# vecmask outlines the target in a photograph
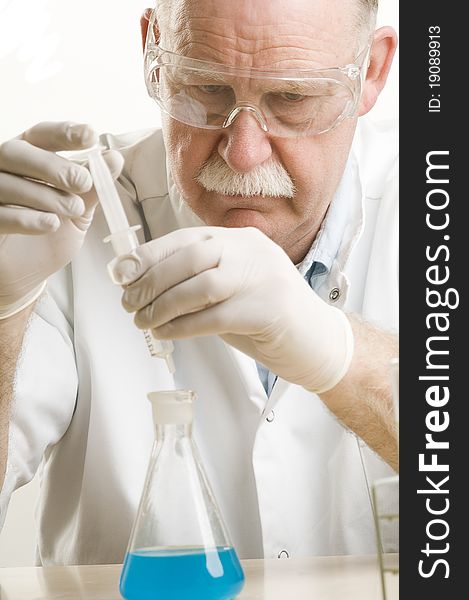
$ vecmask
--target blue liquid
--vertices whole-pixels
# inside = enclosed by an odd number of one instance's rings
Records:
[[[135,551],[127,554],[121,574],[120,592],[126,600],[232,600],[241,590],[244,584],[244,575],[234,548],[227,547],[214,550],[206,553],[202,548],[152,549]]]

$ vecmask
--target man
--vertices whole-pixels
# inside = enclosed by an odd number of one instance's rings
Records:
[[[160,362],[149,358],[140,333],[119,305],[120,292],[103,274],[113,254],[101,241],[108,232],[86,167],[58,156],[55,151],[87,148],[96,141],[87,125],[42,123],[0,147],[0,211],[2,260],[0,270],[3,486],[0,506],[3,518],[11,492],[31,478],[43,459],[38,564],[101,563],[122,561],[139,497],[153,432],[145,394],[175,386],[196,390],[195,435],[224,518],[241,557],[373,552],[374,535],[367,479],[397,467],[396,436],[387,364],[397,351],[394,335],[386,331],[397,326],[397,281],[395,159],[385,135],[362,130],[351,153],[358,117],[370,111],[385,83],[396,45],[395,31],[386,27],[373,32],[376,6],[372,0],[296,0],[286,8],[282,1],[162,1],[143,20],[147,87],[163,111],[163,129],[143,136],[101,137],[112,149],[106,156],[117,185],[130,222],[141,226],[140,248],[112,263],[113,278],[123,286],[122,303],[140,329],[151,329],[157,338],[175,340],[176,373],[173,382]]]

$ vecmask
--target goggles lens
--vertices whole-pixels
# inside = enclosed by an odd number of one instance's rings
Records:
[[[147,50],[146,65],[146,82],[150,96],[155,99],[163,111],[178,121],[198,128],[219,129],[230,125],[238,113],[244,110],[254,113],[262,128],[273,135],[283,137],[295,137],[316,135],[328,131],[354,113],[361,91],[360,65],[351,65],[341,68],[307,71],[288,71],[268,72],[227,67],[177,55],[154,46],[152,53]]]

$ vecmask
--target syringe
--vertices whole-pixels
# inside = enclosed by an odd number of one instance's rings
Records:
[[[130,227],[112,177],[99,149],[93,149],[88,153],[89,168],[100,203],[111,234],[103,240],[106,242],[110,242],[116,255],[130,254],[139,246],[136,231],[140,229],[140,225]],[[144,335],[151,356],[164,358],[170,373],[175,373],[175,368],[172,353],[174,349],[172,341],[168,340],[158,340],[152,336],[151,331],[145,330]],[[112,270],[110,274],[112,279]]]

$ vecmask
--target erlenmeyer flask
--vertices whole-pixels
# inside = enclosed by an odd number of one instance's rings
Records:
[[[142,496],[130,540],[121,576],[120,589],[122,596],[128,600],[231,600],[240,592],[244,584],[244,575],[236,553],[229,539],[213,494],[211,490],[192,437],[193,401],[196,395],[190,391],[151,392],[147,397],[152,402],[156,436]]]

